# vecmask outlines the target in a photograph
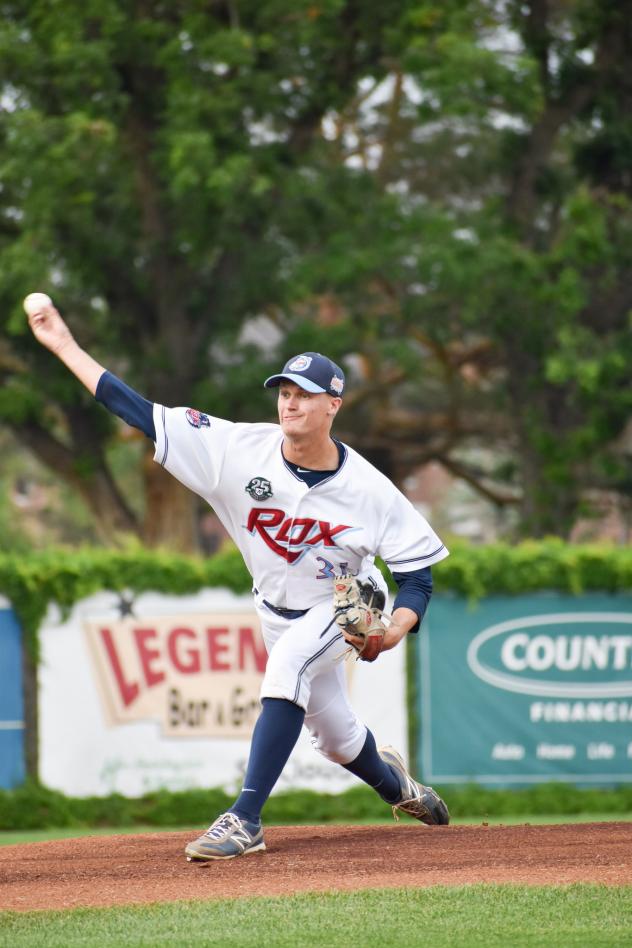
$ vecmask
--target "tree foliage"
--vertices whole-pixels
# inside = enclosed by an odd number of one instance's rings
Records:
[[[3,2],[0,32],[0,302],[5,331],[0,348],[0,418],[24,443],[85,497],[106,540],[126,531],[185,550],[195,545],[190,501],[155,465],[145,464],[145,522],[131,508],[109,465],[108,448],[117,428],[27,334],[19,300],[33,288],[52,292],[81,343],[150,398],[169,404],[195,403],[218,415],[249,420],[273,416],[274,406],[259,390],[264,373],[296,350],[320,349],[345,360],[352,381],[340,432],[398,481],[422,462],[435,459],[501,507],[518,508],[524,531],[567,533],[593,488],[627,491],[631,471],[620,441],[629,416],[630,192],[632,11],[629,0],[533,0],[359,3],[355,0],[202,1]],[[472,463],[484,447],[485,465]]]
[[[367,244],[360,227],[348,244],[364,248],[354,284],[345,273],[338,291],[371,359],[362,400],[366,449],[375,444],[401,474],[428,457],[440,461],[501,506],[518,507],[523,532],[566,534],[584,508],[590,490],[629,490],[629,460],[622,446],[631,408],[625,367],[630,357],[631,262],[629,233],[632,222],[629,168],[631,27],[629,3],[533,3],[422,4],[408,11],[411,38],[391,81],[390,94],[350,148],[383,184],[386,199],[396,194],[398,214]],[[470,462],[487,445],[489,462],[477,468]],[[368,330],[366,319],[375,319],[375,333]]]
[[[290,202],[310,168],[308,158],[325,112],[350,98],[364,72],[383,59],[387,24],[397,16],[397,3],[385,2],[377,14],[363,15],[355,5],[329,1],[321,4],[160,2],[36,3],[4,3],[0,41],[0,71],[5,107],[2,117],[0,300],[6,321],[0,415],[28,447],[81,490],[106,533],[140,528],[108,469],[105,447],[112,433],[112,424],[27,337],[19,301],[32,286],[51,290],[82,343],[154,400],[176,405],[199,399],[219,414],[241,417],[261,381],[252,345],[237,344],[243,322],[257,313],[287,305],[286,261],[292,254],[283,223],[295,214]],[[192,543],[187,503],[171,483],[148,465],[146,538],[186,547]],[[269,413],[271,406],[263,403],[253,414]]]

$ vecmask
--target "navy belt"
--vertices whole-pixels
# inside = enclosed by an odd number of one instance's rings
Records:
[[[274,613],[286,619],[296,619],[305,615],[309,610],[307,609],[297,610],[278,607],[274,606],[264,599],[263,604]]]
[[[283,618],[290,619],[296,619],[305,615],[310,609],[304,609],[300,610],[290,609],[275,606],[266,600],[264,598],[263,604],[274,613]],[[257,596],[258,590],[254,587],[253,591]]]

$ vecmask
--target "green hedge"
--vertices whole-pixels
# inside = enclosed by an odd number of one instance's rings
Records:
[[[90,548],[74,551],[51,549],[26,555],[0,554],[0,592],[10,600],[20,620],[33,654],[37,655],[37,631],[50,603],[56,603],[65,613],[80,599],[104,590],[138,594],[148,591],[185,595],[210,587],[225,587],[239,594],[251,590],[252,582],[238,552],[232,549],[208,559],[145,550],[139,547],[124,552]]]
[[[135,594],[151,591],[185,595],[210,587],[225,587],[236,593],[247,593],[251,587],[251,580],[237,550],[230,548],[210,559],[180,556],[165,552],[150,552],[135,546],[123,551],[85,549],[74,551],[53,549],[26,555],[0,554],[0,592],[10,600],[21,622],[30,655],[30,692],[36,693],[37,632],[49,605],[55,602],[65,613],[79,600],[104,589]],[[500,594],[516,595],[541,590],[554,590],[576,594],[590,590],[616,593],[630,590],[632,586],[632,548],[604,545],[569,545],[557,538],[543,541],[529,541],[513,546],[502,544],[479,546],[457,543],[452,546],[450,557],[438,564],[433,573],[436,591],[451,591],[474,601],[487,595]],[[31,701],[32,707],[27,708],[27,770],[33,776],[37,775],[37,734],[36,705]],[[409,661],[408,700],[412,733],[416,725],[412,665]],[[219,802],[206,808],[212,812],[223,807]],[[502,796],[499,791],[489,791],[498,802]],[[480,799],[486,792],[479,789],[477,793]]]
[[[29,781],[23,786],[11,791],[0,791],[0,830],[14,830],[71,827],[177,826],[197,827],[207,825],[233,803],[233,797],[218,789],[174,792],[162,790],[137,798],[127,798],[117,794],[101,798],[72,798]],[[547,783],[521,790],[496,790],[474,786],[437,788],[447,802],[453,818],[477,818],[542,814],[568,816],[586,813],[610,814],[614,816],[632,813],[632,786],[613,789],[583,789],[557,783]],[[338,795],[322,794],[306,790],[285,792],[271,796],[264,809],[264,820],[269,823],[324,823],[336,821],[381,820],[389,816],[389,809],[372,790],[361,785]]]
[[[65,611],[80,599],[103,589],[136,593],[155,590],[170,594],[188,594],[205,587],[224,586],[239,594],[251,589],[251,580],[237,551],[231,548],[209,559],[132,548],[122,552],[98,549],[71,551],[53,549],[28,555],[0,554],[0,592],[12,602],[35,653],[37,632],[49,603],[55,602]],[[474,600],[490,594],[518,594],[544,589],[551,589],[578,594],[586,590],[619,591],[632,589],[632,548],[603,545],[572,546],[556,539],[542,541],[530,541],[514,546],[499,544],[476,546],[459,543],[453,546],[450,557],[436,566],[433,574],[437,591],[451,591]]]

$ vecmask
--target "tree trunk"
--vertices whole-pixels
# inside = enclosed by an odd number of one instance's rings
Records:
[[[199,551],[195,519],[196,499],[195,495],[181,484],[158,464],[153,461],[153,447],[149,447],[143,458],[143,472],[145,487],[145,515],[142,531],[142,537],[145,544],[150,547],[163,547],[171,552],[194,553]]]
[[[575,485],[566,485],[554,482],[547,476],[546,461],[533,450],[530,445],[522,445],[520,449],[523,492],[520,507],[522,532],[528,537],[539,538],[550,536],[568,537],[575,521],[578,500]]]
[[[91,447],[91,470],[80,470],[77,463],[78,457],[73,448],[63,444],[37,423],[29,422],[11,428],[18,441],[30,449],[36,457],[79,493],[94,516],[95,525],[100,538],[105,542],[115,542],[120,533],[139,533],[138,521],[122,496],[107,467],[100,445],[95,443]],[[85,443],[81,449],[87,450]]]
[[[35,781],[39,780],[39,727],[37,663],[33,659],[31,644],[25,641],[26,634],[23,629],[22,638],[22,679],[24,710],[24,746],[26,775],[30,779]]]
[[[544,103],[543,109],[523,143],[521,153],[517,160],[506,203],[509,219],[515,223],[526,245],[532,245],[537,231],[536,222],[539,206],[537,189],[539,177],[550,164],[552,155],[562,130],[577,117],[596,96],[615,65],[624,60],[625,52],[622,42],[626,13],[620,9],[621,4],[611,4],[611,10],[604,13],[596,45],[593,73],[588,79],[580,74],[575,83],[559,94],[550,62],[550,50],[554,45],[552,25],[554,11],[546,0],[530,0],[525,5],[527,13],[523,35],[527,49],[538,62]]]
[[[126,504],[113,480],[109,470],[104,466],[99,468],[89,478],[78,478],[70,482],[78,491],[94,516],[95,527],[100,538],[106,544],[116,543],[121,534],[130,534],[139,535],[139,524],[137,519]]]

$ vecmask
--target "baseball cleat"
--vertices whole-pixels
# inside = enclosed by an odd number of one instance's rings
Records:
[[[204,834],[186,846],[185,851],[188,861],[201,861],[232,858],[249,853],[265,850],[266,846],[263,837],[263,829],[261,823],[253,823],[242,819],[232,812],[226,812],[219,817]]]
[[[392,804],[393,816],[398,819],[397,810],[401,810],[428,825],[449,825],[449,813],[446,804],[432,788],[417,783],[407,772],[402,758],[393,747],[388,746],[378,749],[379,757],[389,765],[400,781],[401,793],[401,798],[399,802]]]

